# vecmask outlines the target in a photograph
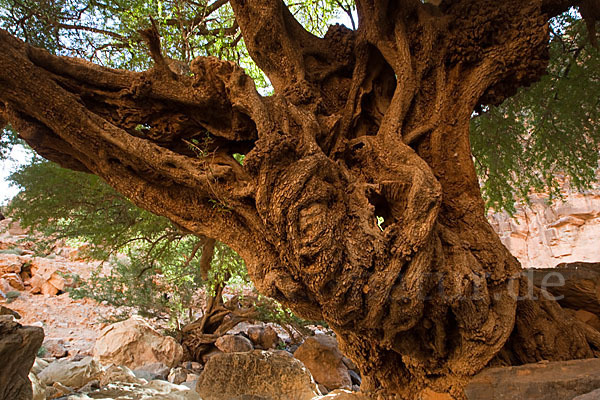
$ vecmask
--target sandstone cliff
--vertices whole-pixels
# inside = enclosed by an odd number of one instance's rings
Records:
[[[517,207],[517,212],[513,219],[506,213],[498,213],[490,214],[489,219],[504,244],[520,261],[525,268],[532,268],[553,267],[560,263],[581,261],[590,262],[600,262],[600,181],[593,189],[584,193],[580,193],[566,189],[563,191],[564,199],[555,201],[548,205],[548,195],[538,194],[530,196],[530,204]]]

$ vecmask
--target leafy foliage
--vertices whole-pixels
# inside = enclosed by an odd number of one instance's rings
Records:
[[[563,179],[567,179],[572,188],[582,190],[587,188],[595,181],[598,164],[598,153],[600,139],[600,51],[591,46],[585,26],[577,17],[567,13],[558,18],[553,25],[554,29],[551,45],[551,60],[546,77],[529,88],[521,89],[516,95],[497,107],[493,107],[473,119],[471,139],[477,169],[482,181],[482,191],[489,207],[514,211],[515,200],[527,200],[530,191],[548,191],[551,198],[559,197]]]
[[[178,325],[192,319],[196,310],[200,305],[198,294],[201,288],[211,290],[216,285],[223,285],[230,281],[241,283],[247,281],[245,265],[238,255],[222,243],[217,243],[207,282],[200,275],[201,245],[206,239],[183,232],[165,218],[157,216],[137,207],[94,175],[64,169],[53,163],[38,159],[34,163],[25,166],[11,176],[12,182],[24,189],[9,205],[8,212],[21,221],[22,226],[34,228],[43,235],[37,238],[38,252],[47,252],[50,244],[62,239],[88,244],[87,254],[95,259],[105,260],[111,264],[110,273],[104,276],[99,267],[90,280],[74,291],[74,297],[86,296],[116,306],[127,306],[143,315],[157,317],[168,317]]]

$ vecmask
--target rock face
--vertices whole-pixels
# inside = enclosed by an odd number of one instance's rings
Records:
[[[126,366],[132,369],[136,369],[152,363],[162,363],[170,367],[176,366],[181,360],[183,356],[183,349],[173,338],[163,336],[142,319],[137,317],[133,317],[128,320],[111,325],[102,330],[93,350],[94,357],[104,365],[113,364]]]
[[[247,353],[224,353],[216,355],[209,360],[197,383],[197,391],[203,400],[226,400],[247,398],[248,399],[275,400],[283,399],[290,400],[310,400],[320,394],[308,370],[298,361],[285,352],[268,352],[255,350]]]
[[[316,335],[307,338],[303,344],[295,351],[294,356],[301,361],[310,371],[316,382],[325,386],[328,390],[332,390],[341,388],[350,389],[353,385],[347,368],[343,360],[344,356],[339,349],[335,338],[327,335]]]
[[[44,335],[42,328],[32,327],[25,327],[13,321],[12,316],[0,316],[0,400],[29,400],[33,397],[32,384],[28,376],[31,368],[35,360],[36,354],[43,341]]]
[[[547,195],[539,194],[530,197],[530,205],[517,207],[517,211],[513,219],[506,213],[497,213],[489,216],[489,220],[505,245],[525,268],[553,267],[560,263],[565,263],[581,261],[590,262],[600,262],[600,252],[598,248],[598,237],[600,237],[600,184],[596,184],[595,189],[585,193],[574,192],[565,189],[563,194],[565,201],[558,200],[549,205],[547,203]]]
[[[490,368],[475,376],[465,389],[467,400],[485,400],[490,399],[501,400],[506,399],[549,400],[571,400],[577,396],[591,392],[600,387],[600,359],[589,359],[560,362],[550,362],[526,365],[514,367]]]

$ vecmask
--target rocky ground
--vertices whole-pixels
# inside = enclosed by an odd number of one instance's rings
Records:
[[[155,322],[136,317],[110,325],[105,318],[120,311],[89,299],[75,300],[68,297],[68,288],[76,284],[75,275],[86,278],[97,265],[80,261],[77,249],[57,245],[49,257],[35,257],[18,224],[0,220],[0,361],[0,400],[44,399],[199,400],[314,400],[318,399],[363,400],[368,398],[358,392],[361,380],[360,372],[338,349],[335,338],[325,330],[308,337],[300,344],[291,345],[283,330],[272,324],[242,323],[217,340],[213,349],[196,362],[186,361],[182,347],[173,337],[163,335]],[[466,395],[469,400],[499,399],[588,400],[600,398],[600,359],[557,363],[541,363],[517,367],[490,368],[482,372],[467,386]],[[566,264],[550,271],[560,271],[566,279],[565,285],[551,288],[556,296],[564,296],[561,304],[572,311],[572,316],[600,331],[600,264]],[[452,400],[449,395],[427,391],[420,398],[424,400]],[[543,281],[545,270],[534,269],[530,277],[536,285]],[[23,378],[28,372],[31,383]]]
[[[69,286],[68,276],[74,274],[84,279],[88,278],[93,270],[97,268],[98,264],[80,261],[78,250],[65,246],[57,246],[49,257],[34,257],[31,244],[26,241],[26,232],[9,219],[0,221],[0,300],[21,315],[20,324],[43,327],[47,343],[61,342],[69,355],[90,355],[94,343],[109,316],[115,314],[115,308],[88,299],[73,300],[65,290]]]

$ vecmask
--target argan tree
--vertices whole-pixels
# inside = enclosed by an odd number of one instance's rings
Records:
[[[241,66],[213,57],[196,57],[188,74],[175,69],[162,51],[157,25],[142,32],[155,64],[145,72],[107,69],[76,58],[57,57],[0,31],[0,113],[39,154],[66,167],[96,174],[140,207],[166,217],[188,231],[218,239],[235,249],[243,258],[256,288],[308,319],[325,321],[335,330],[342,347],[363,372],[363,391],[380,390],[410,399],[426,387],[459,395],[466,378],[491,363],[519,363],[592,357],[600,352],[600,334],[570,319],[556,303],[530,288],[519,276],[520,264],[507,252],[487,221],[470,148],[469,122],[474,110],[501,102],[541,77],[548,62],[549,20],[576,5],[592,29],[599,14],[598,0],[443,0],[436,5],[415,0],[356,0],[359,23],[355,31],[336,24],[321,38],[304,29],[282,0],[229,0],[250,56],[272,83],[273,95],[260,94]],[[201,149],[188,144],[209,137]],[[242,165],[233,154],[246,155]]]

